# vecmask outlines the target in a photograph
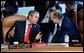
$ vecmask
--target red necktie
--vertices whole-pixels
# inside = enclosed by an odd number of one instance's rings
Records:
[[[27,43],[28,43],[29,38],[32,25],[33,24],[29,24],[29,26],[28,26],[26,35],[24,37],[24,42]]]

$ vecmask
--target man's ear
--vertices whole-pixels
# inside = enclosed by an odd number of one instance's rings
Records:
[[[27,18],[30,19],[32,17],[30,16]]]

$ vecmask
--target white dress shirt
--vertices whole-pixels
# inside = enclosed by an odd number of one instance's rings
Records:
[[[26,21],[25,33],[26,36],[27,32],[27,28],[29,27],[28,23],[29,24],[31,23],[27,20]]]

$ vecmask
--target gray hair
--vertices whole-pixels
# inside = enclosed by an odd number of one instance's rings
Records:
[[[53,18],[57,18],[61,19],[62,17],[62,12],[60,10],[56,10],[54,14],[53,13]]]

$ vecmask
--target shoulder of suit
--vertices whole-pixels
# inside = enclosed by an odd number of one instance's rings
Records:
[[[66,22],[72,22],[69,18],[69,17],[64,16],[63,20],[67,21],[66,20],[68,21]]]
[[[40,25],[38,24],[33,24],[35,28],[36,27],[40,27]]]

